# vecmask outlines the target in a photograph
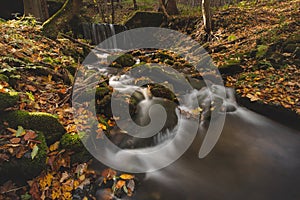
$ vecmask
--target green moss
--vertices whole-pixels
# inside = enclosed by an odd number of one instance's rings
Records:
[[[65,133],[60,140],[60,142],[61,148],[66,149],[70,149],[76,152],[77,152],[81,151],[84,147],[81,140],[84,137],[77,134],[73,134]]]
[[[50,144],[58,140],[65,132],[64,128],[59,122],[57,118],[53,115],[47,113],[37,112],[29,112],[17,110],[18,111],[13,111],[5,113],[4,114],[0,116],[0,120],[3,121],[7,121],[11,127],[17,128],[15,127],[20,126],[21,126],[26,129],[30,129],[40,131],[44,133],[46,138],[47,143]]]
[[[9,82],[9,78],[5,75],[4,74],[0,74],[0,81],[2,81]]]
[[[128,54],[122,54],[124,55],[116,56],[110,56],[107,58],[109,62],[113,63],[112,62],[114,61],[115,63],[111,66],[115,67],[119,67],[117,68],[124,67],[128,67],[132,66],[136,63],[132,55]]]
[[[0,93],[0,111],[2,111],[7,108],[11,107],[17,104],[18,99],[19,101],[19,96],[17,92],[9,92],[7,93]]]
[[[41,143],[37,144],[38,148],[38,152],[35,158],[33,160],[31,157],[31,152],[29,151],[25,153],[23,157],[19,159],[15,158],[11,158],[8,162],[4,162],[0,167],[0,176],[1,182],[11,178],[15,178],[20,179],[20,177],[27,179],[30,179],[38,175],[42,170],[46,168],[47,146],[45,138],[43,134],[44,133],[38,132],[38,137],[34,140],[41,141],[39,142]]]
[[[60,141],[60,146],[62,149],[66,149],[70,150],[74,152],[75,153],[71,155],[71,163],[75,163],[78,162],[80,163],[85,162],[92,158],[91,154],[90,154],[84,146],[82,142],[82,140],[85,140],[85,133],[77,134],[69,134],[67,133],[63,135]]]

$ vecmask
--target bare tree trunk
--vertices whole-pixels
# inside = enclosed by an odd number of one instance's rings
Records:
[[[178,11],[176,0],[167,0],[165,4],[167,12],[169,15],[175,15],[179,14],[179,9]]]
[[[133,2],[134,10],[138,10],[138,8],[136,0],[133,0]]]
[[[25,15],[29,15],[30,14],[34,16],[37,19],[41,21],[44,21],[48,19],[49,18],[48,9],[47,5],[46,0],[23,0],[24,7],[24,11]]]
[[[207,34],[207,35],[211,35],[212,29],[212,22],[210,6],[210,0],[202,0],[202,13],[204,24],[204,28]]]

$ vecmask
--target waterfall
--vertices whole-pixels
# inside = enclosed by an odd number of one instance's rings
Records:
[[[92,44],[96,45],[102,42],[110,37],[114,36],[114,35],[124,31],[128,29],[124,26],[115,24],[99,23],[85,23],[83,24],[82,25],[83,35],[84,39],[90,40]],[[118,45],[116,39],[113,39],[109,45],[108,43],[109,46],[114,48],[115,49],[116,49]]]

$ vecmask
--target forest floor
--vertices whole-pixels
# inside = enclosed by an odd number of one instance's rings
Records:
[[[200,17],[186,15],[181,18],[196,22],[191,23],[187,26],[183,26],[179,16],[175,16],[166,26],[188,33],[196,40],[205,45],[215,64],[223,74],[227,86],[235,88],[238,94],[255,102],[259,101],[265,104],[272,104],[281,106],[296,113],[300,114],[300,85],[298,80],[300,76],[299,65],[300,40],[299,36],[300,16],[300,0],[287,0],[270,3],[261,3],[257,5],[248,3],[225,7],[214,11],[214,33],[210,42],[205,41]],[[22,110],[32,112],[44,112],[54,115],[63,126],[67,135],[78,135],[74,121],[70,101],[75,72],[86,55],[89,49],[81,45],[81,40],[75,42],[62,36],[54,40],[48,38],[42,35],[41,28],[33,19],[5,21],[0,23],[0,93],[5,94],[14,91],[19,92],[19,98],[16,105],[7,108],[2,112],[10,112],[16,110]],[[44,199],[48,198],[53,199],[75,199],[91,198],[97,187],[107,188],[108,193],[113,193],[120,196],[125,195],[131,196],[138,181],[133,175],[119,173],[110,169],[104,170],[100,173],[88,169],[89,163],[81,161],[72,162],[72,157],[75,153],[73,147],[66,146],[61,139],[47,145],[46,159],[47,167],[37,176],[26,182],[18,180],[9,180],[0,186],[0,199]],[[14,158],[21,158],[31,151],[31,160],[35,159],[36,144],[40,143],[31,131],[23,130],[19,127],[12,127],[5,121],[1,123],[0,137],[0,165]],[[115,124],[107,120],[98,128],[104,130]],[[151,9],[145,5],[145,10]],[[108,194],[107,199],[111,199]]]

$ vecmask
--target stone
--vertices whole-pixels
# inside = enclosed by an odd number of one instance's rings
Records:
[[[128,19],[124,24],[128,29],[131,29],[143,27],[160,27],[163,22],[164,22],[165,18],[163,14],[164,13],[156,12],[150,12],[142,11],[138,11],[134,13],[133,16]]]
[[[21,126],[25,129],[29,129],[37,131],[40,131],[44,133],[47,143],[47,144],[51,144],[55,142],[60,139],[61,136],[65,133],[65,129],[55,116],[47,113],[39,112],[30,112],[18,110],[14,111],[12,111],[3,113],[0,117],[0,121],[4,121],[8,122],[10,127],[15,128],[19,126]]]
[[[29,151],[22,156],[24,157],[17,159],[19,158],[12,158],[7,162],[3,162],[0,166],[0,183],[2,183],[9,179],[18,179],[19,181],[20,177],[21,177],[27,180],[32,178],[38,175],[42,170],[46,168],[47,146],[45,138],[43,133],[41,132],[37,132],[38,134],[37,138],[34,139],[41,142],[37,144],[38,148],[38,152],[36,156],[32,160],[31,156],[31,152]]]
[[[19,99],[19,94],[16,92],[9,92],[5,93],[0,93],[0,111],[4,111],[5,109],[13,106],[16,105]]]

